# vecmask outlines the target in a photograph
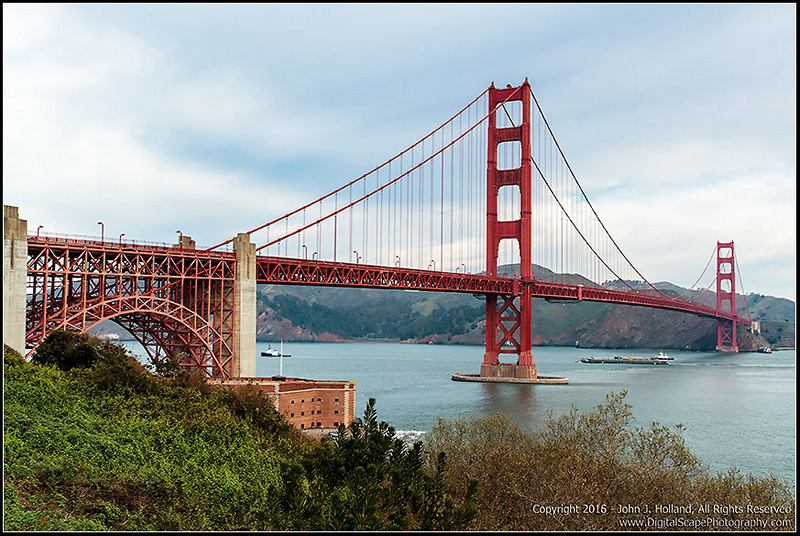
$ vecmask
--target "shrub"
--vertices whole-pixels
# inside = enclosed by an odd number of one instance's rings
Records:
[[[479,481],[477,498],[478,514],[474,527],[480,530],[620,530],[633,520],[645,521],[647,514],[658,517],[654,510],[657,505],[740,505],[743,513],[748,505],[771,506],[782,511],[783,515],[760,516],[767,521],[789,518],[794,528],[794,500],[788,484],[779,482],[772,477],[738,479],[734,476],[709,476],[708,470],[686,447],[678,426],[675,432],[654,422],[647,428],[631,428],[632,416],[623,391],[617,394],[611,393],[595,412],[579,413],[575,408],[568,414],[548,421],[545,430],[538,432],[526,432],[502,415],[451,422],[440,421],[427,439],[430,461],[439,450],[447,454],[449,462],[444,478],[450,493],[455,495],[472,477]],[[690,513],[680,512],[682,516],[696,523],[705,522],[709,516],[695,508]],[[643,529],[644,525],[630,524],[630,530]],[[731,519],[728,512],[721,523]]]

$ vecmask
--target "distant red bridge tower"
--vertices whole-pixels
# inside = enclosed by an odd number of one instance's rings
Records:
[[[717,325],[718,339],[716,351],[738,352],[736,333],[737,326],[735,284],[735,274],[734,245],[732,241],[728,243],[717,242],[717,261],[716,294],[717,301],[716,308],[718,313],[726,312],[731,314],[731,318],[717,317]]]

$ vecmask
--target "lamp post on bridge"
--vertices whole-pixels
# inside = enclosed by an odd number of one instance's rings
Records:
[[[359,259],[361,258],[357,251],[358,250],[354,250],[353,252],[355,256],[355,263],[357,264],[359,263]]]
[[[304,244],[302,244],[302,246],[304,254],[304,259],[307,260],[307,246]]]
[[[43,225],[39,225],[37,229],[37,238],[40,236],[40,232],[41,228],[45,227]]]
[[[119,239],[119,244],[120,250],[122,247],[122,237],[125,236],[125,233],[121,233]]]
[[[105,241],[104,240],[104,223],[101,221],[96,223],[101,226],[101,242]]]

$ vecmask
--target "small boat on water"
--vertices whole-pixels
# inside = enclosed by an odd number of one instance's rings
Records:
[[[291,354],[283,354],[283,349],[282,351],[283,345],[281,341],[281,350],[279,351],[271,348],[271,345],[269,345],[267,350],[261,352],[261,357],[291,357]]]
[[[619,356],[615,356],[612,358],[593,358],[595,357],[583,358],[579,361],[583,363],[617,364],[637,364],[660,365],[666,365],[668,364],[666,360],[662,359],[649,358],[649,359],[637,356],[623,357]]]
[[[674,358],[665,354],[662,349],[659,354],[652,356],[651,359],[666,360],[674,360]]]
[[[765,346],[757,348],[757,352],[760,353],[772,354],[772,348],[769,346]]]

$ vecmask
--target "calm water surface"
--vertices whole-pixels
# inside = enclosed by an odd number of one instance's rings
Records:
[[[574,406],[586,412],[604,403],[607,393],[627,390],[626,403],[631,404],[636,426],[648,427],[653,420],[667,426],[684,425],[683,435],[690,450],[715,472],[735,467],[743,471],[795,480],[796,421],[795,350],[780,351],[769,354],[748,353],[730,354],[669,351],[674,360],[667,366],[581,364],[580,358],[591,356],[637,355],[649,358],[660,349],[618,350],[592,350],[556,347],[534,347],[534,359],[540,375],[568,377],[569,385],[528,385],[452,382],[452,373],[479,373],[484,347],[377,343],[284,343],[283,372],[288,377],[357,381],[357,416],[362,414],[369,397],[376,398],[379,419],[387,421],[398,430],[428,432],[436,425],[438,417],[448,419],[504,413],[523,426],[534,428],[543,424],[549,415],[558,416],[568,412]],[[271,376],[279,373],[280,359],[258,356],[257,375]],[[257,343],[259,355],[269,344]]]

